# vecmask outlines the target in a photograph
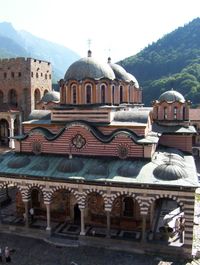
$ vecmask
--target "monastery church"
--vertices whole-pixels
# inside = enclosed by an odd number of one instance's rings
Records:
[[[14,217],[6,218],[2,215],[1,224],[29,229],[34,228],[51,237],[58,235],[73,238],[80,241],[101,240],[111,245],[118,241],[123,244],[129,242],[135,250],[146,252],[174,253],[178,255],[191,256],[192,250],[195,191],[199,186],[195,163],[192,154],[192,140],[197,130],[190,124],[189,115],[190,103],[177,91],[173,89],[165,92],[148,107],[142,104],[142,90],[136,78],[119,65],[112,62],[110,58],[105,63],[95,59],[89,49],[87,56],[73,63],[67,70],[63,79],[59,81],[60,93],[51,90],[51,64],[43,61],[20,58],[0,61],[0,128],[1,144],[10,145],[11,151],[0,154],[0,184],[6,195],[5,205],[14,204]],[[34,220],[29,218],[29,209],[34,208]]]

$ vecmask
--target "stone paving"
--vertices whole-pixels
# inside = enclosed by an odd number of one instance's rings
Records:
[[[54,245],[49,244],[41,240],[14,235],[12,234],[0,233],[0,246],[4,249],[6,245],[12,250],[11,253],[12,264],[21,265],[94,265],[132,265],[130,264],[139,265],[184,265],[188,262],[184,260],[177,260],[169,258],[165,259],[159,256],[153,255],[148,255],[136,254],[99,248],[88,247],[84,246],[74,247],[57,247]]]

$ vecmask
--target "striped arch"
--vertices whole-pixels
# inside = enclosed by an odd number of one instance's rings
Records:
[[[112,195],[109,199],[108,201],[109,205],[109,206],[112,210],[112,206],[114,201],[117,197],[123,196],[126,196],[131,197],[137,201],[139,205],[139,203],[137,199],[136,194],[132,192],[123,191],[119,191],[119,192],[112,194]]]
[[[157,201],[156,200],[164,198],[171,199],[177,202],[182,210],[184,210],[184,203],[176,196],[169,194],[159,194],[155,196],[150,199],[149,200],[149,206],[147,210],[148,213],[149,208],[153,202]]]
[[[62,189],[66,190],[72,193],[75,197],[79,205],[80,201],[80,198],[79,193],[76,189],[69,187],[65,185],[60,185],[53,187],[48,190],[49,191],[45,190],[44,195],[44,201],[49,203],[51,202],[53,198],[53,194],[57,191],[61,190]]]
[[[82,196],[79,198],[81,199],[80,203],[80,207],[85,208],[87,199],[87,196],[91,193],[96,193],[102,196],[104,201],[105,207],[107,204],[106,192],[101,190],[99,190],[96,188],[92,188],[87,190],[83,193],[82,192]]]
[[[37,189],[41,191],[43,195],[44,198],[44,186],[40,184],[36,183],[31,183],[30,185],[29,183],[27,187],[28,191],[28,195],[27,193],[29,200],[31,197],[31,193],[32,189]]]

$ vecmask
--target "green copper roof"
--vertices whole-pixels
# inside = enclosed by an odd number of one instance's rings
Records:
[[[0,176],[21,177],[29,177],[43,180],[62,181],[75,181],[79,180],[85,182],[109,183],[144,184],[154,185],[196,187],[198,186],[198,181],[195,164],[192,156],[186,155],[182,157],[174,150],[165,148],[157,151],[151,161],[148,161],[144,159],[138,160],[126,160],[115,158],[97,158],[75,157],[71,159],[67,156],[49,155],[37,155],[19,154],[11,152],[0,155]],[[170,176],[171,172],[179,174],[177,179],[171,178]],[[163,173],[163,177],[160,179],[160,169]],[[184,171],[184,176],[181,177],[180,172]],[[165,167],[164,164],[169,165]],[[26,164],[25,161],[29,161]]]

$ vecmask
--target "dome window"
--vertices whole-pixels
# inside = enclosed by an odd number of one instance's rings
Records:
[[[112,89],[112,103],[114,106],[115,100],[115,86],[113,84]]]
[[[91,104],[92,102],[92,89],[91,85],[86,85],[86,88],[85,93],[86,91],[85,96],[86,97],[85,100],[86,104]]]
[[[120,103],[123,103],[123,86],[120,86]]]
[[[72,104],[76,104],[77,102],[77,88],[74,84],[72,87],[71,94],[71,100]]]
[[[174,107],[174,120],[177,120],[177,107]]]
[[[167,120],[168,116],[167,118],[167,107],[164,107],[164,120]]]
[[[102,85],[101,88],[101,103],[105,103],[106,98],[105,95],[105,91],[106,93],[105,89],[105,85]]]

